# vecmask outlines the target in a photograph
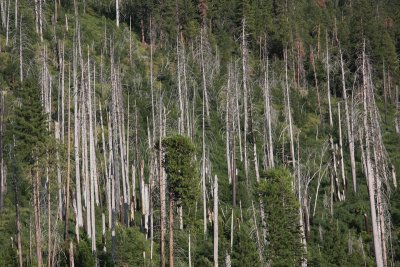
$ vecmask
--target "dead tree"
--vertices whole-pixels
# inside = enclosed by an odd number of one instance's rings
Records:
[[[242,21],[242,34],[241,39],[242,51],[242,68],[243,90],[243,98],[244,120],[244,141],[243,139],[244,147],[244,167],[247,186],[249,186],[248,174],[249,170],[247,152],[247,138],[249,121],[248,112],[248,96],[249,94],[247,84],[247,68],[248,54],[246,37],[245,32],[245,30],[246,22],[244,18]]]
[[[214,190],[213,194],[214,198],[213,223],[213,236],[214,234],[213,241],[213,253],[214,267],[218,267],[218,179],[217,175],[215,175],[214,182]]]
[[[269,79],[269,61],[267,58],[266,65],[266,69],[264,73],[263,94],[264,92],[264,168],[273,168],[274,166],[273,144],[272,137],[272,112],[270,92]]]
[[[354,140],[354,134],[352,130],[353,126],[349,117],[354,115],[350,113],[349,108],[347,91],[345,81],[345,76],[344,63],[343,56],[339,43],[339,49],[341,65],[341,69],[342,91],[345,104],[345,111],[347,130],[347,134],[350,153],[350,159],[352,176],[353,184],[353,189],[356,194],[357,190],[356,171],[355,165],[355,161]]]
[[[365,40],[362,56],[362,82],[363,118],[363,132],[364,134],[363,139],[365,150],[365,155],[366,175],[368,186],[370,206],[373,234],[373,238],[376,266],[385,266],[384,253],[382,234],[380,226],[381,221],[380,218],[380,197],[379,199],[380,189],[378,186],[380,183],[379,171],[374,166],[374,153],[376,153],[374,148],[373,137],[372,135],[374,130],[371,126],[371,118],[368,117],[373,108],[372,104],[373,92],[370,82],[369,77],[368,61],[367,61],[365,49]]]

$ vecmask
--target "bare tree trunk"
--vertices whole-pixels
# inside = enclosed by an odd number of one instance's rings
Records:
[[[237,130],[238,134],[239,148],[240,160],[242,163],[243,159],[242,146],[241,127],[240,113],[241,114],[239,103],[239,88],[238,81],[236,63],[234,69],[235,83],[235,94],[236,110],[235,110],[237,122]]]
[[[113,160],[113,145],[112,134],[111,134],[113,131],[111,123],[111,116],[109,112],[108,114],[108,132],[109,130],[108,136],[109,156],[109,161],[108,168],[109,168],[108,172],[109,176],[108,177],[108,181],[107,186],[108,184],[107,193],[108,199],[110,200],[108,204],[108,226],[110,230],[113,226],[114,214],[113,206],[114,206],[113,200],[114,201],[112,190],[113,190],[112,183],[113,178],[114,180],[113,173],[113,165],[114,167]]]
[[[247,77],[247,55],[248,57],[247,44],[245,34],[245,19],[243,19],[242,24],[242,65],[243,77],[242,75],[243,83],[243,96],[244,118],[244,141],[243,139],[244,145],[244,165],[246,181],[247,186],[249,186],[248,172],[249,172],[248,162],[247,151],[247,145],[248,123],[248,98]]]
[[[226,123],[225,128],[226,136],[226,158],[227,162],[228,178],[229,184],[232,184],[232,178],[231,173],[232,175],[231,161],[230,142],[230,134],[231,136],[230,129],[230,107],[229,109],[230,103],[230,90],[231,70],[229,66],[228,81],[226,92],[226,119],[225,117]]]
[[[294,147],[293,131],[292,120],[291,110],[290,101],[290,93],[288,81],[288,58],[287,49],[285,49],[285,92],[286,104],[285,102],[286,108],[286,113],[288,121],[289,127],[290,148],[291,155],[292,159],[292,163],[293,171],[297,170],[296,169],[296,161]]]
[[[214,214],[213,223],[214,221],[213,228],[213,232],[214,236],[213,243],[214,266],[214,267],[218,267],[218,179],[217,175],[215,175],[214,182],[214,207],[213,216]]]
[[[231,210],[231,221],[230,238],[230,253],[232,253],[233,249],[234,232],[234,211],[232,207]]]
[[[348,100],[347,91],[345,83],[345,77],[344,64],[342,52],[340,47],[339,53],[340,52],[342,80],[343,92],[343,96],[345,103],[345,112],[347,128],[347,133],[349,145],[350,155],[351,170],[352,174],[353,185],[353,189],[356,194],[357,191],[356,171],[355,162],[354,139],[354,135],[352,131],[352,124],[350,119],[350,114],[348,104]],[[354,115],[352,114],[351,114],[352,117]]]
[[[80,133],[79,129],[81,128],[80,116],[80,112],[78,102],[79,94],[78,89],[77,68],[77,50],[76,45],[74,45],[73,66],[73,70],[74,102],[74,148],[75,170],[76,197],[77,204],[76,202],[77,212],[77,224],[79,227],[83,226],[82,207],[81,193],[80,162],[80,155],[79,151],[80,143],[79,137]]]
[[[10,16],[10,10],[11,0],[8,0],[7,8],[7,12],[6,27],[6,40],[5,45],[7,48],[9,41],[9,32]]]
[[[346,182],[346,177],[344,163],[343,145],[342,136],[342,130],[341,123],[342,125],[341,119],[340,102],[338,102],[338,116],[339,134],[339,142],[340,158],[340,162],[342,181],[342,190],[341,194],[342,196],[342,200],[346,199],[345,198]]]
[[[71,128],[70,103],[70,88],[68,88],[68,128],[67,143],[68,143],[67,150],[67,173],[66,190],[65,211],[65,227],[64,238],[66,242],[68,239],[68,227],[69,212],[69,208],[70,180],[70,173],[71,165],[70,161],[71,155],[70,157],[71,149],[70,132]]]
[[[74,251],[73,247],[73,243],[74,242],[70,241],[69,246],[69,265],[70,267],[74,267],[75,266],[74,257],[73,251]]]
[[[177,48],[176,47],[177,53],[177,74],[178,88],[179,106],[180,112],[178,120],[178,133],[183,134],[184,134],[185,130],[184,129],[185,125],[184,120],[185,116],[184,115],[184,109],[183,96],[181,82],[181,64],[182,64],[180,60],[181,54],[182,53],[179,48],[180,44],[178,36],[177,36],[176,40],[176,44]]]
[[[0,9],[1,25],[3,27],[5,27],[6,23],[6,1],[4,0],[0,0]]]
[[[23,63],[22,46],[22,16],[21,14],[20,20],[19,37],[19,56],[20,74],[20,82],[23,82]],[[16,19],[17,21],[17,16]]]
[[[262,264],[263,261],[263,257],[262,253],[263,249],[261,243],[258,229],[256,217],[254,205],[254,204],[252,200],[252,205],[253,219],[255,227],[256,239],[257,248],[259,256],[259,259]]]
[[[329,53],[328,38],[328,34],[326,31],[326,63],[327,81],[327,91],[328,103],[329,119],[329,123],[332,128],[333,124],[332,111],[331,103],[331,99],[330,84],[330,63],[329,65],[330,58]]]
[[[189,267],[192,267],[191,254],[191,234],[189,231],[188,242],[188,261]]]
[[[162,155],[162,150],[160,146],[159,151],[159,179],[160,201],[161,210],[160,223],[160,249],[161,267],[165,267],[165,213],[165,190],[164,192],[165,187],[163,173],[164,171],[162,167],[163,166],[162,161],[163,156]],[[160,128],[159,139],[159,144],[161,147],[161,135],[162,137],[161,130],[162,126],[161,125],[162,114],[161,103],[161,98],[160,101],[160,109],[159,124]]]
[[[274,166],[273,144],[272,139],[272,127],[271,104],[270,96],[269,77],[269,61],[267,58],[266,66],[266,70],[264,74],[264,84],[263,88],[264,96],[264,128],[265,134],[264,132],[265,139],[264,137],[265,155],[266,159],[264,161],[265,169],[266,167],[273,168]]]
[[[51,202],[50,185],[50,181],[47,173],[47,182],[46,180],[47,188],[47,216],[48,222],[47,220],[48,228],[48,244],[47,251],[48,249],[47,262],[47,266],[50,267],[51,267],[51,245],[52,247],[51,240]],[[46,168],[48,168],[47,166]]]
[[[201,59],[202,79],[204,104],[208,122],[210,120],[209,109],[208,93],[207,91],[206,72],[205,65],[206,65],[204,57],[204,35],[206,31],[206,29],[203,25],[201,28],[200,44],[201,58]]]
[[[207,228],[207,217],[206,196],[206,158],[205,137],[205,116],[206,102],[205,98],[206,92],[207,91],[203,90],[203,96],[202,117],[202,178],[201,176],[202,182],[202,188],[201,186],[203,201],[203,229],[204,237],[206,240]]]
[[[120,15],[119,4],[119,0],[116,0],[115,4],[116,8],[116,24],[118,28],[119,26]]]
[[[39,4],[39,33],[41,42],[43,42],[43,19],[42,2],[44,0],[38,0]]]
[[[253,116],[251,102],[250,103],[250,130],[252,134],[253,140],[253,155],[254,163],[256,178],[257,184],[260,180],[259,168],[257,150],[256,136],[256,132],[254,128]]]
[[[368,91],[368,86],[366,66],[365,51],[365,42],[364,40],[363,60],[362,64],[363,82],[363,112],[364,110],[363,119],[365,147],[366,174],[368,185],[370,205],[371,216],[373,232],[373,237],[375,256],[375,261],[377,266],[380,267],[384,266],[383,263],[383,259],[381,241],[380,232],[378,228],[378,223],[376,211],[376,204],[375,197],[376,197],[374,185],[375,183],[374,179],[375,175],[371,160],[371,151],[370,131],[368,123],[368,97],[369,92]]]
[[[321,107],[321,103],[319,90],[317,74],[315,64],[314,52],[312,48],[310,48],[311,52],[311,61],[313,69],[314,75],[315,85],[317,93],[317,97],[319,113],[320,119],[322,115]]]
[[[35,11],[35,30],[38,35],[39,33],[39,0],[35,0],[35,9],[34,7]]]

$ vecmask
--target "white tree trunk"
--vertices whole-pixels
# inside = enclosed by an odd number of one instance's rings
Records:
[[[214,182],[214,193],[213,191],[214,199],[214,207],[213,216],[214,214],[213,223],[214,221],[213,228],[213,232],[214,236],[213,243],[214,267],[218,267],[218,179],[217,175],[215,175]]]

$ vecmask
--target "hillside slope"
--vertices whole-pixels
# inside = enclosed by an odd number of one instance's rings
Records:
[[[158,266],[395,266],[399,265],[400,198],[396,178],[400,168],[399,98],[398,94],[400,37],[400,4],[390,1],[355,0],[331,1],[249,1],[202,0],[198,1],[54,1],[0,1],[0,169],[0,266],[39,266]]]

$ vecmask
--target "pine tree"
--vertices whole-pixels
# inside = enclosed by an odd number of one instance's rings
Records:
[[[35,164],[33,163],[44,154],[44,147],[47,137],[46,119],[40,99],[40,93],[37,82],[32,78],[24,81],[21,87],[15,89],[15,113],[10,119],[8,128],[10,129],[7,138],[9,144],[14,146],[16,160],[24,167]]]
[[[265,175],[265,179],[262,179],[258,187],[258,193],[265,204],[266,222],[268,234],[267,233],[266,259],[274,266],[298,266],[301,260],[303,254],[303,250],[301,242],[301,233],[300,233],[298,213],[299,204],[292,190],[292,179],[289,173],[286,169],[270,169]]]

